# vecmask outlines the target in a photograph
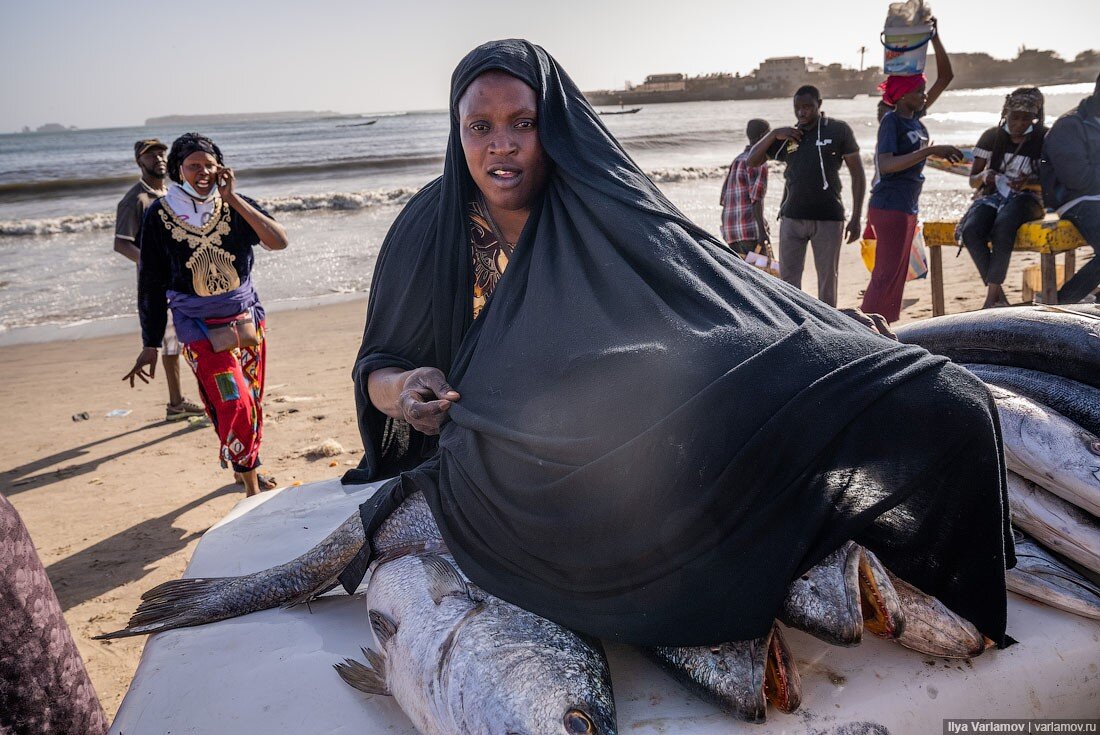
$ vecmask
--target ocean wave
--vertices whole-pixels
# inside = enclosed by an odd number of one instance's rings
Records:
[[[357,210],[376,206],[403,205],[419,190],[414,187],[396,187],[398,188],[344,192],[334,192],[258,199],[259,203],[270,212],[294,212],[320,210]],[[12,237],[53,235],[106,229],[115,226],[115,213],[94,213],[90,214],[41,219],[0,220],[0,237]]]
[[[925,120],[944,122],[952,122],[970,124],[976,124],[993,126],[997,124],[1000,118],[999,112],[993,111],[957,111],[953,112],[938,112],[930,113],[925,116]]]
[[[443,157],[437,153],[425,154],[410,153],[398,155],[339,159],[314,164],[292,163],[263,167],[235,169],[238,178],[253,180],[290,177],[301,178],[316,178],[328,173],[370,170],[385,170],[434,166],[443,163]],[[117,189],[132,185],[135,176],[129,173],[125,175],[82,178],[8,182],[0,183],[0,199],[71,190]]]
[[[729,166],[688,166],[677,168],[665,168],[648,171],[647,175],[656,183],[671,183],[719,178],[725,177]]]
[[[49,219],[34,219],[0,220],[0,236],[10,237],[44,235],[53,235],[88,231],[108,228],[114,225],[114,213],[94,213],[83,215],[67,216]]]
[[[716,141],[731,140],[744,136],[742,131],[716,129],[704,131],[690,132],[654,133],[630,136],[620,136],[619,140],[626,149],[643,150],[689,147],[699,145],[713,146]]]
[[[345,192],[333,192],[264,198],[257,201],[271,213],[320,211],[325,210],[350,211],[381,206],[402,206],[418,191],[418,187],[396,187],[380,189]],[[0,220],[0,237],[45,236],[107,229],[114,226],[115,214],[110,212],[39,219]],[[657,184],[685,182],[721,178],[727,173],[727,166],[686,166],[655,169],[645,172]]]
[[[1044,95],[1049,96],[1064,94],[1083,95],[1090,95],[1094,88],[1094,82],[1084,82],[1080,83],[1071,83],[1052,85],[1045,85],[1041,87]],[[958,97],[1003,96],[1008,94],[1018,87],[1011,86],[979,88],[955,90],[948,90],[944,96]]]
[[[375,206],[396,205],[404,205],[419,189],[414,187],[401,187],[392,189],[369,190],[356,192],[339,192],[270,198],[261,200],[261,204],[270,212],[281,212],[323,210],[356,210]]]

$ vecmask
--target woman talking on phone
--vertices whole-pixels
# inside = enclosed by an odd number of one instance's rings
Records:
[[[204,405],[219,437],[221,463],[231,465],[250,496],[275,486],[273,479],[259,475],[262,429],[262,406],[266,351],[264,311],[250,278],[254,260],[253,247],[258,243],[270,250],[283,250],[289,245],[284,229],[254,201],[237,193],[233,170],[224,166],[222,152],[211,139],[191,132],[174,140],[168,156],[169,192],[148,208],[140,236],[138,304],[144,347],[124,380],[152,379],[169,310],[185,356],[196,375]]]

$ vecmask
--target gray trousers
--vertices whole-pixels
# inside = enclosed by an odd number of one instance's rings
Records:
[[[839,261],[844,232],[845,223],[841,221],[824,221],[796,219],[783,217],[780,226],[779,264],[782,280],[800,289],[805,262],[807,243],[811,244],[818,281],[818,299],[834,307],[837,303],[838,273]]]

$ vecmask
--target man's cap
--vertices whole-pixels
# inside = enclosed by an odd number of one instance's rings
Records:
[[[134,152],[135,158],[138,158],[145,153],[151,150],[158,149],[167,150],[168,146],[155,137],[151,139],[145,139],[137,141],[134,145]]]

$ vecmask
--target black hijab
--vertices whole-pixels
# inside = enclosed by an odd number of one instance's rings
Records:
[[[444,537],[462,570],[491,593],[570,627],[602,637],[649,644],[692,645],[758,637],[769,628],[790,580],[852,537],[878,551],[888,566],[968,617],[998,643],[1004,638],[1006,517],[998,430],[988,394],[973,377],[924,351],[877,336],[844,315],[741,261],[676,209],[625,153],[574,84],[543,49],[520,39],[485,43],[462,60],[451,79],[451,132],[443,175],[410,201],[386,237],[375,270],[364,337],[354,374],[365,456],[350,482],[404,474],[363,508],[368,533],[400,498],[419,489],[425,492]],[[504,71],[537,91],[539,140],[555,166],[542,200],[530,216],[504,275],[476,323],[472,319],[471,255],[466,226],[466,206],[475,193],[458,135],[457,101],[472,81],[489,70]],[[460,395],[437,442],[381,415],[367,398],[367,375],[388,366],[440,368]],[[973,447],[968,470],[953,463],[961,448]]]

